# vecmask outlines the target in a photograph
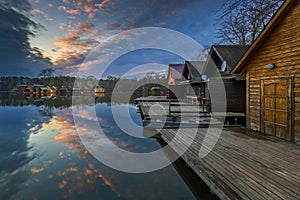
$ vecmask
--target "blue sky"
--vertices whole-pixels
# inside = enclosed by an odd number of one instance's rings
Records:
[[[111,36],[127,30],[144,27],[159,27],[171,29],[187,35],[195,40],[201,45],[207,47],[218,42],[216,35],[216,31],[218,27],[217,16],[222,4],[221,0],[99,0],[18,0],[11,1],[5,0],[0,0],[0,17],[5,20],[0,21],[0,53],[2,58],[1,67],[1,75],[19,75],[35,77],[41,69],[49,67],[56,69],[55,74],[63,74],[74,75],[83,61],[90,52],[102,42]],[[182,59],[177,56],[165,52],[144,50],[133,52],[120,58],[107,70],[105,75],[115,75],[119,76],[129,70],[136,65],[141,65],[150,62],[156,62],[166,65],[170,63],[182,62]]]

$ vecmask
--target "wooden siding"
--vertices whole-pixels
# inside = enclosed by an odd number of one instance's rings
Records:
[[[261,92],[261,80],[267,78],[272,79],[285,78],[293,80],[291,87],[291,105],[290,114],[292,119],[291,121],[291,125],[293,136],[292,140],[300,145],[300,22],[300,1],[297,2],[287,15],[277,26],[269,36],[262,46],[251,56],[246,66],[247,68],[247,73],[248,83],[247,90],[249,91],[247,105],[247,123],[248,127],[254,130],[261,131]],[[273,63],[277,66],[273,69],[267,69],[266,65],[271,63]]]

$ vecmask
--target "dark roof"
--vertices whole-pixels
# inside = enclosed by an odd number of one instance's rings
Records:
[[[247,50],[250,47],[247,45],[213,45],[212,47],[211,54],[213,50],[218,56],[220,58],[222,62],[225,61],[226,61],[227,65],[227,69],[226,71],[230,72],[236,65],[241,58]]]
[[[232,73],[238,73],[242,74],[244,73],[246,69],[246,65],[250,58],[268,38],[269,36],[277,26],[282,19],[286,16],[293,7],[297,1],[298,0],[285,0],[285,1],[274,16],[272,18],[264,29],[254,42],[250,47],[245,53],[243,56],[232,71]]]
[[[182,77],[182,73],[184,69],[185,65],[183,64],[169,64],[169,71],[168,76],[170,73],[171,72],[172,72],[173,78],[176,79],[181,79]]]
[[[192,81],[201,81],[201,76],[202,74],[200,73],[204,72],[205,62],[203,61],[186,61],[186,66],[189,71],[190,72],[192,77]]]

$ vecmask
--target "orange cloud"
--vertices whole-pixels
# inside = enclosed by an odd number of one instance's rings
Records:
[[[93,24],[84,22],[83,23],[79,23],[78,26],[79,28],[78,33],[82,33],[80,34],[88,32],[90,30],[95,28]]]
[[[59,5],[58,10],[67,12],[69,14],[74,15],[78,15],[80,12],[80,10],[76,9],[68,9],[68,8],[64,6],[60,6]]]
[[[30,170],[32,174],[36,174],[41,172],[44,171],[45,168],[43,167],[41,168],[31,168],[31,170]]]
[[[49,3],[48,6],[49,7],[53,7],[53,4]]]
[[[92,13],[91,12],[88,16],[89,19],[93,19],[94,18],[94,14]]]
[[[89,13],[93,11],[94,9],[93,5],[85,5],[84,8],[84,12]]]
[[[62,46],[66,46],[70,44],[70,42],[68,40],[64,39],[59,39],[54,41],[54,45]]]
[[[44,13],[44,12],[38,9],[33,9],[32,8],[31,13],[35,13],[43,15]]]
[[[80,35],[78,34],[73,34],[69,36],[68,39],[69,40],[75,41],[76,40],[80,39]]]

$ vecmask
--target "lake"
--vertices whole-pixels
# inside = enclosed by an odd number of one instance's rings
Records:
[[[121,172],[106,166],[94,158],[83,145],[76,131],[72,114],[72,102],[71,97],[37,97],[13,96],[6,94],[0,94],[0,199],[129,199],[210,199],[215,198],[206,186],[185,164],[181,159],[169,166],[154,172],[136,174]],[[102,96],[96,98],[96,111],[98,120],[108,138],[123,149],[135,152],[147,152],[156,150],[162,147],[164,142],[151,138],[135,138],[126,134],[117,127],[112,115],[112,108],[117,107],[122,111],[122,107],[129,106],[124,104],[117,104],[109,103],[109,97]],[[136,124],[141,125],[141,119],[134,105],[129,105],[131,117]]]

